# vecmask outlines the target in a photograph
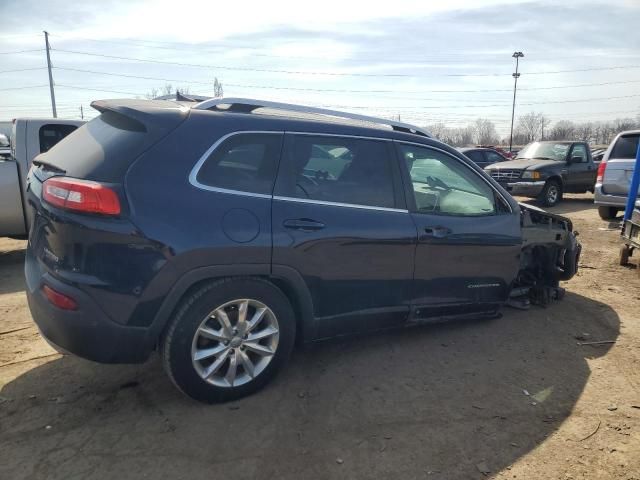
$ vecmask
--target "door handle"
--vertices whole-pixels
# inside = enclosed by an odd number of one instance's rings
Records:
[[[431,226],[423,228],[426,235],[435,238],[444,238],[448,236],[448,235],[452,233],[451,229],[443,226]]]
[[[290,219],[282,221],[285,228],[306,231],[316,231],[325,228],[325,224],[321,222],[305,218],[300,219]]]

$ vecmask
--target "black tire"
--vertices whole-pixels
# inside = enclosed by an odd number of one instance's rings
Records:
[[[629,246],[625,244],[620,245],[619,256],[619,264],[622,266],[626,266],[628,263],[630,255],[631,254]]]
[[[165,371],[176,386],[185,394],[201,402],[214,403],[229,401],[249,395],[264,387],[287,361],[293,348],[296,332],[296,322],[290,302],[282,291],[269,282],[258,278],[245,278],[243,279],[224,279],[205,284],[183,299],[168,327],[161,343],[161,352]],[[237,299],[253,299],[265,305],[276,316],[279,333],[275,351],[266,367],[248,382],[238,386],[220,386],[211,384],[201,377],[192,361],[192,347],[196,333],[204,320],[217,308]],[[228,369],[229,364],[225,362]]]
[[[612,220],[616,219],[619,209],[615,207],[603,206],[599,206],[598,209],[598,213],[601,219],[604,220]]]
[[[543,206],[548,207],[552,207],[558,204],[562,199],[563,193],[561,184],[558,180],[552,179],[547,181],[542,191],[538,196],[538,200]]]

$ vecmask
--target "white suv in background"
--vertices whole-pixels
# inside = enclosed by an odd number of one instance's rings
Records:
[[[598,169],[594,195],[595,203],[598,207],[600,217],[605,220],[615,219],[618,212],[624,210],[626,206],[630,181],[633,173],[640,135],[640,130],[633,130],[619,133],[607,150]]]

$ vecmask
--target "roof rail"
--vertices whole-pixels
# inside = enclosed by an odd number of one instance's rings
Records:
[[[270,108],[302,113],[328,116],[390,126],[394,130],[408,133],[412,133],[428,137],[433,137],[429,132],[416,126],[409,124],[392,120],[358,114],[293,104],[244,98],[228,97],[230,98],[215,98],[204,101],[193,106],[192,109],[204,110],[215,109],[225,111],[231,111],[249,113],[258,108]],[[223,109],[218,107],[224,105],[229,105],[229,108]]]

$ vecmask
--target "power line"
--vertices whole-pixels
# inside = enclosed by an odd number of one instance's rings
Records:
[[[451,77],[490,77],[507,75],[500,73],[474,74],[448,74],[414,75],[394,73],[381,74],[334,72],[306,71],[253,68],[249,67],[235,67],[176,62],[109,55],[55,48],[54,51],[66,53],[91,56],[139,62],[193,67],[235,71],[244,71],[268,73],[281,73],[285,74],[329,76],[352,77],[369,77],[374,78],[378,77],[397,78],[416,78],[436,76]]]
[[[35,52],[39,52],[45,50],[43,49],[31,49],[29,50],[12,51],[6,52],[0,52],[0,55],[6,55],[17,54]]]
[[[10,70],[6,70],[0,71],[0,74],[9,73],[22,72],[27,71],[42,70],[47,68],[45,67],[32,67],[34,68],[29,68]]]
[[[358,77],[369,77],[374,78],[378,77],[399,78],[421,78],[438,76],[447,77],[484,77],[505,76],[509,74],[505,73],[465,74],[441,74],[419,75],[392,73],[371,74],[369,73],[324,72],[316,71],[267,69],[246,67],[235,67],[178,62],[173,62],[160,60],[139,58],[102,54],[73,50],[59,49],[51,49],[58,52],[73,54],[115,59],[132,61],[146,63],[186,66],[201,68],[206,68],[235,71],[249,71],[253,72],[313,75],[321,75],[347,77],[347,76]],[[599,71],[623,69],[633,69],[640,68],[640,65],[626,65],[624,66],[597,67],[569,70],[546,71],[532,72],[526,73],[526,75],[535,75],[565,73],[592,71]]]
[[[372,90],[309,88],[263,85],[238,84],[225,82],[224,85],[242,88],[249,88],[264,89],[321,92],[344,93],[395,93],[399,90]],[[171,82],[177,82],[193,84],[211,85],[212,81],[195,81],[182,79],[144,76],[139,75],[123,74],[101,71],[81,69],[66,67],[53,67],[54,69],[118,77],[160,81]],[[586,87],[625,84],[640,83],[640,80],[624,81],[606,82],[586,84],[562,85],[543,87],[520,88],[528,91]],[[471,90],[428,90],[410,91],[402,90],[400,93],[470,93],[499,92],[511,92],[511,89],[473,89]],[[413,98],[404,97],[404,98],[412,100]],[[399,99],[403,97],[394,97]]]
[[[48,85],[46,84],[44,85],[39,85],[27,86],[19,87],[1,88],[0,91],[20,90],[25,89],[35,88],[48,87]]]
[[[69,85],[62,84],[56,83],[56,86],[65,88],[81,90],[94,91],[110,93],[116,93],[129,95],[140,96],[144,96],[145,94],[130,92],[121,91],[113,90],[108,90],[96,88],[84,87]]]

